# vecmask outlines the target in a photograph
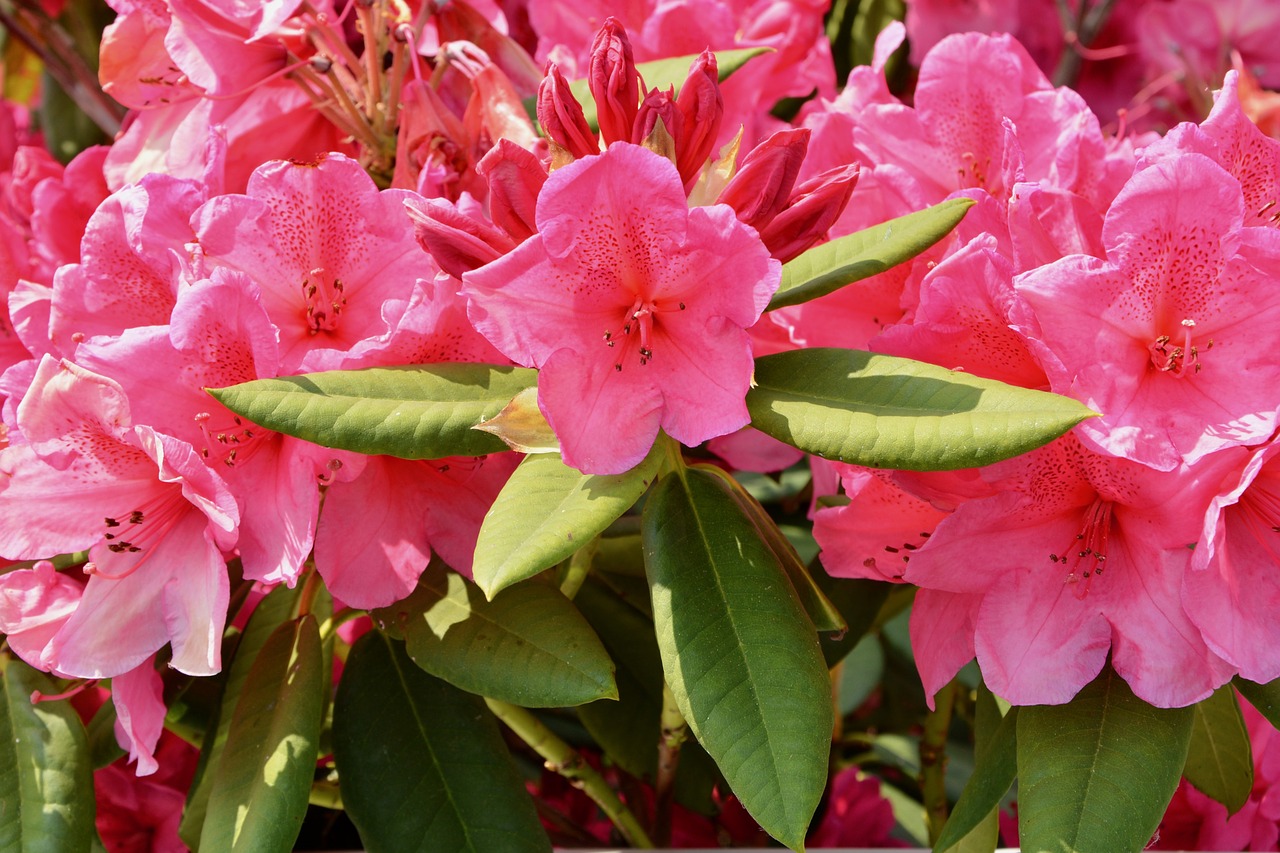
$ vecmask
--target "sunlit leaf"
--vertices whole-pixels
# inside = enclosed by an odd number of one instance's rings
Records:
[[[1031,450],[1052,440],[1094,413],[1075,400],[1046,392],[1025,389],[912,360],[854,350],[815,347],[757,358],[755,382],[746,399],[754,427],[784,442],[824,458],[873,467],[931,471],[983,466]]]

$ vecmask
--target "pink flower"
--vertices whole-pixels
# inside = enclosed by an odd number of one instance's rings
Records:
[[[539,368],[539,405],[561,441],[565,461],[588,473],[621,473],[645,457],[660,428],[688,446],[734,431],[749,422],[744,401],[754,367],[746,329],[756,321],[780,281],[780,265],[770,257],[754,231],[739,222],[726,205],[688,209],[679,174],[668,160],[640,147],[616,142],[603,154],[572,163],[552,173],[539,197],[536,216],[539,233],[496,261],[463,276],[471,321],[498,349],[518,363]]]
[[[1244,227],[1240,183],[1203,154],[1185,154],[1138,171],[1112,205],[1103,229],[1107,260],[1077,254],[1027,273],[1015,283],[1038,317],[1044,343],[1062,363],[1061,371],[1048,365],[1053,390],[1078,398],[1103,415],[1077,427],[1082,440],[1105,451],[1169,471],[1218,449],[1265,440],[1275,428],[1277,403],[1273,390],[1280,373],[1270,347],[1280,315],[1280,290],[1273,285],[1280,272],[1280,231]]]
[[[849,767],[839,772],[832,781],[826,811],[819,825],[809,836],[806,842],[807,848],[852,847],[887,848],[906,847],[905,843],[890,837],[895,821],[892,804],[880,793],[880,781],[874,778],[862,776],[857,767]]]
[[[94,773],[94,791],[96,802],[95,826],[108,853],[184,853],[188,849],[178,836],[178,829],[187,792],[196,770],[198,755],[196,749],[169,732],[162,732],[156,752],[158,772],[142,779],[126,769],[124,758]]]

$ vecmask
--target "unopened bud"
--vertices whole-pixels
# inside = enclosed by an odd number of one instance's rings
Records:
[[[761,238],[773,257],[785,263],[794,258],[823,238],[847,205],[858,176],[858,166],[854,164],[835,168],[822,173],[797,187],[786,209],[777,215],[760,233]]]
[[[489,189],[489,210],[494,222],[519,243],[536,233],[535,212],[537,196],[548,177],[537,156],[508,139],[503,138],[477,164],[476,171],[487,180]]]
[[[739,220],[759,231],[769,224],[775,216],[787,207],[806,152],[811,132],[808,128],[790,128],[776,132],[746,155],[740,169],[730,180],[717,200],[734,208]]]
[[[609,17],[596,36],[592,46],[588,77],[591,93],[596,103],[600,135],[606,145],[616,141],[630,141],[640,97],[639,78],[634,61],[633,51],[624,28],[613,17]]]
[[[480,267],[500,257],[515,247],[514,242],[497,228],[462,212],[449,202],[442,199],[414,197],[405,201],[406,211],[413,222],[415,236],[420,246],[431,255],[443,271],[460,279],[463,273]]]
[[[576,158],[599,154],[599,144],[586,120],[581,106],[573,95],[566,80],[554,63],[549,63],[546,75],[539,86],[537,102],[538,120],[548,137]]]
[[[664,92],[655,88],[649,91],[640,106],[633,126],[631,138],[635,144],[653,148],[654,145],[666,145],[664,137],[671,139],[670,152],[664,151],[658,152],[675,162],[675,155],[682,134],[683,122],[682,116],[676,105],[674,88]],[[657,125],[661,125],[661,130],[656,130]]]
[[[694,61],[677,100],[677,106],[682,117],[682,134],[676,135],[677,147],[677,167],[686,189],[690,188],[713,151],[723,115],[724,107],[718,81],[718,70],[715,56],[707,49]]]

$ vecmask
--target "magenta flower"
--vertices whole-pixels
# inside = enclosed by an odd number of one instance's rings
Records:
[[[552,173],[538,199],[536,217],[539,233],[505,256],[462,277],[473,323],[498,349],[518,363],[540,368],[539,405],[559,438],[566,463],[589,473],[612,474],[628,470],[643,458],[661,429],[688,446],[734,431],[749,422],[744,400],[754,367],[746,329],[757,320],[780,281],[780,268],[753,230],[739,222],[728,205],[688,209],[680,176],[670,161],[635,145],[615,142],[604,154],[572,163]]]

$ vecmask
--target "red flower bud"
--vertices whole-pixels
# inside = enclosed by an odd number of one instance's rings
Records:
[[[591,93],[596,103],[600,135],[606,144],[617,141],[630,141],[640,97],[639,78],[634,61],[633,51],[623,27],[613,17],[609,17],[596,36],[592,46],[588,77]]]
[[[571,154],[575,159],[600,153],[599,144],[585,118],[582,108],[570,90],[567,82],[555,64],[549,62],[546,75],[539,86],[537,102],[537,114],[539,122],[547,136]]]
[[[719,87],[717,62],[711,50],[704,50],[692,65],[677,100],[677,106],[682,116],[683,132],[677,137],[677,168],[688,192],[713,151],[725,108]]]
[[[854,164],[828,170],[800,185],[793,194],[787,208],[773,218],[771,222],[761,230],[760,236],[773,257],[785,263],[794,258],[823,238],[843,211],[850,197],[858,175],[858,166]]]
[[[682,135],[683,117],[676,105],[674,89],[664,92],[655,88],[649,91],[641,104],[637,113],[631,136],[632,143],[643,145],[654,132],[655,127],[660,121],[677,149]]]
[[[779,130],[748,153],[738,171],[725,187],[718,201],[734,208],[738,219],[759,231],[769,224],[776,215],[786,208],[806,153],[811,131],[805,128]]]
[[[431,255],[442,270],[458,279],[463,273],[483,266],[512,250],[516,245],[506,234],[489,224],[460,211],[451,203],[442,199],[413,197],[405,200],[406,210],[414,225],[415,236],[420,246]]]
[[[503,138],[481,160],[476,167],[477,172],[487,180],[489,188],[489,210],[494,222],[517,242],[523,241],[536,232],[535,216],[536,200],[547,175],[537,156],[508,139]]]

